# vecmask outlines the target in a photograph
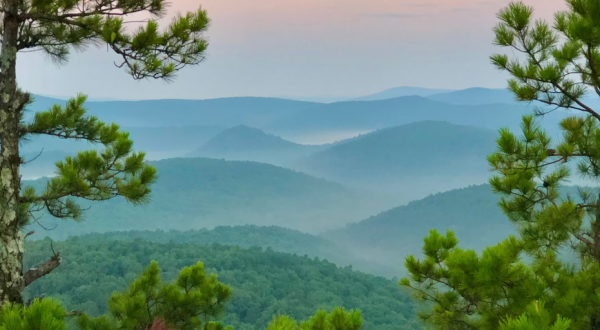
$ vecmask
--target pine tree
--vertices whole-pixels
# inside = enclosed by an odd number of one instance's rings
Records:
[[[67,314],[59,302],[49,298],[46,299],[37,299],[29,306],[8,303],[3,305],[0,309],[0,330],[66,330],[66,318]]]
[[[286,315],[274,316],[273,319],[267,328],[267,330],[360,330],[362,323],[361,312],[356,310],[347,311],[340,307],[334,309],[329,313],[323,310],[319,311],[309,319],[298,324],[298,322],[292,318]]]
[[[533,9],[520,2],[512,2],[498,13],[500,23],[494,28],[496,44],[507,48],[520,55],[512,59],[502,54],[491,55],[491,61],[496,67],[510,74],[509,87],[519,101],[542,103],[533,115],[523,116],[521,135],[515,135],[507,129],[500,130],[497,151],[487,158],[496,173],[490,181],[493,190],[502,196],[499,205],[518,230],[519,236],[512,236],[495,246],[487,248],[479,256],[475,251],[461,249],[452,232],[443,235],[433,230],[425,240],[423,260],[410,256],[405,261],[411,277],[402,280],[400,284],[415,289],[417,297],[431,303],[420,316],[437,329],[600,329],[600,198],[598,189],[582,189],[577,196],[562,194],[560,188],[572,176],[584,176],[594,186],[600,178],[600,113],[584,101],[586,93],[600,94],[600,0],[567,0],[568,11],[556,13],[553,26],[542,20],[533,21]],[[563,138],[554,142],[539,124],[548,111],[560,111],[569,110],[560,124]]]
[[[133,152],[131,139],[117,125],[103,123],[94,117],[86,115],[83,105],[85,97],[81,95],[69,101],[65,107],[55,106],[47,111],[37,113],[31,122],[24,121],[24,112],[33,97],[18,88],[16,78],[16,64],[19,51],[41,50],[58,62],[66,62],[71,49],[104,44],[121,58],[117,66],[125,69],[135,79],[172,79],[177,71],[188,65],[199,64],[204,58],[203,53],[208,44],[202,35],[210,22],[204,9],[176,17],[166,29],[159,29],[156,19],[165,15],[166,0],[1,0],[0,96],[0,265],[0,303],[22,303],[21,292],[29,283],[55,269],[60,263],[60,255],[55,255],[46,262],[24,273],[22,264],[24,235],[22,230],[31,220],[31,212],[44,209],[55,217],[79,219],[83,210],[76,204],[76,198],[98,201],[120,196],[133,203],[144,202],[156,177],[155,170],[144,163],[144,154]],[[104,150],[82,152],[57,164],[57,176],[48,183],[44,191],[22,190],[19,168],[23,161],[19,151],[20,142],[38,135],[50,135],[58,138],[87,140],[102,145]],[[153,17],[133,32],[127,31],[127,20],[131,15],[148,13]]]
[[[160,278],[160,270],[156,262],[152,262],[139,278],[131,283],[126,292],[113,294],[109,302],[109,315],[94,319],[84,315],[78,316],[77,325],[80,330],[147,330],[153,327],[176,330],[230,330],[214,320],[223,313],[226,302],[231,298],[231,289],[218,281],[216,275],[207,275],[201,262],[189,267],[183,268],[175,282],[168,284],[162,282]]]

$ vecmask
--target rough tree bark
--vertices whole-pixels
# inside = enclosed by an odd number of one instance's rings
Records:
[[[18,220],[20,184],[19,168],[20,164],[19,149],[19,128],[20,112],[27,101],[28,95],[20,93],[17,89],[16,80],[16,63],[18,30],[19,26],[18,17],[19,0],[2,0],[3,19],[2,43],[0,54],[0,226],[2,230],[0,234],[0,305],[8,302],[15,303],[22,303],[21,292],[24,286],[23,271],[23,251],[24,235],[21,231]]]

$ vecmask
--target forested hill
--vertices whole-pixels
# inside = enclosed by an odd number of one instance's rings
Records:
[[[146,241],[161,243],[192,244],[211,244],[216,243],[224,245],[234,245],[246,248],[252,247],[271,248],[279,252],[325,258],[332,260],[329,256],[335,253],[343,253],[343,250],[336,250],[336,246],[325,238],[304,233],[296,230],[274,226],[242,225],[244,226],[219,226],[212,229],[205,229],[179,231],[171,230],[165,231],[161,230],[151,231],[132,231],[97,233],[86,234],[78,237],[83,240],[92,239],[99,239],[129,241],[140,239]]]
[[[114,291],[123,290],[153,259],[159,262],[165,280],[173,280],[181,268],[203,261],[208,271],[218,274],[219,280],[233,287],[233,299],[227,306],[224,322],[238,329],[264,329],[273,315],[286,314],[299,319],[305,319],[321,308],[330,309],[336,306],[360,309],[365,320],[363,330],[405,330],[422,328],[415,321],[415,304],[407,293],[393,281],[354,271],[349,268],[339,268],[327,261],[291,255],[258,248],[244,249],[233,246],[161,243],[138,240],[133,241],[111,240],[104,236],[95,238],[88,236],[84,238],[73,238],[63,242],[53,242],[53,248],[61,253],[62,265],[49,275],[37,281],[27,288],[27,296],[50,296],[60,299],[68,309],[80,309],[95,315],[105,312],[109,295]],[[27,243],[26,268],[45,260],[51,252],[50,239]]]
[[[83,202],[84,207],[92,207],[84,213],[85,222],[77,223],[72,221],[54,220],[47,216],[39,219],[47,227],[59,226],[56,230],[44,231],[36,227],[37,234],[55,237],[66,237],[72,234],[126,230],[137,230],[172,229],[185,230],[226,225],[256,224],[261,225],[276,225],[315,233],[345,225],[385,209],[380,197],[351,190],[341,185],[283,168],[261,163],[217,160],[201,158],[179,158],[151,162],[157,169],[160,176],[150,195],[151,201],[148,205],[134,206],[119,198],[101,203]],[[44,180],[26,182],[23,184],[44,187]]]
[[[285,140],[280,137],[266,133],[259,129],[250,127],[243,125],[239,125],[223,131],[206,142],[206,143],[189,154],[191,156],[215,158],[222,158],[232,160],[249,160],[275,164],[284,164],[322,149],[326,146],[302,145]]]
[[[404,272],[404,258],[410,254],[422,254],[423,238],[434,228],[444,233],[449,229],[454,231],[462,247],[479,249],[493,244],[500,241],[514,230],[512,225],[497,206],[499,196],[492,193],[490,186],[486,184],[459,189],[433,195],[395,208],[346,227],[346,228],[325,233],[324,237],[363,257],[371,254],[373,262],[385,265],[395,266],[398,272]]]
[[[421,198],[433,192],[449,190],[471,184],[486,182],[489,174],[486,156],[495,149],[496,132],[480,127],[459,125],[438,121],[424,121],[400,126],[383,129],[340,143],[295,162],[293,167],[316,176],[369,188],[390,191],[409,200]]]
[[[279,252],[316,257],[329,260],[339,266],[352,266],[356,269],[372,274],[383,275],[391,278],[398,275],[394,267],[371,262],[369,257],[360,258],[345,248],[338,246],[324,237],[307,234],[296,230],[274,226],[242,225],[244,226],[219,226],[212,229],[207,229],[176,231],[172,230],[166,231],[161,230],[151,231],[128,231],[86,234],[78,237],[84,240],[88,238],[100,238],[110,240],[120,240],[129,241],[139,239],[153,242],[183,244],[187,243],[198,244],[210,244],[214,243],[237,246],[245,248],[258,247],[265,249],[269,248]]]
[[[422,255],[423,240],[431,229],[436,229],[442,233],[452,229],[460,243],[460,247],[481,250],[498,242],[510,235],[516,233],[514,226],[502,212],[498,205],[500,196],[492,192],[490,185],[484,184],[454,190],[429,196],[423,199],[411,202],[347,226],[343,229],[326,232],[323,236],[359,257],[372,256],[372,262],[396,267],[397,272],[404,272],[404,259],[408,254]],[[565,186],[562,192],[577,200],[577,187]]]

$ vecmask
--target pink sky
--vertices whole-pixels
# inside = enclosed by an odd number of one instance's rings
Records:
[[[199,67],[184,71],[175,83],[147,82],[134,82],[112,66],[111,55],[104,50],[91,50],[82,54],[74,53],[70,64],[60,68],[54,67],[38,55],[28,54],[21,56],[19,75],[22,86],[37,93],[56,95],[70,95],[83,92],[95,97],[134,98],[205,98],[248,95],[265,96],[359,96],[398,86],[414,86],[438,88],[504,87],[506,78],[489,65],[488,55],[502,50],[491,45],[492,39],[491,27],[496,23],[495,13],[510,1],[478,0],[194,0],[177,0],[172,2],[170,12],[194,10],[200,5],[208,11],[213,23],[207,35],[211,43],[208,53],[208,60]],[[564,8],[564,0],[528,0],[524,2],[536,7],[537,17],[551,18],[552,13]],[[46,77],[56,77],[58,84],[48,84]]]

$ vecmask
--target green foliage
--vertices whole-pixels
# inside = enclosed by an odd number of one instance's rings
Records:
[[[78,0],[61,1],[51,0],[41,0],[21,4],[19,11],[22,26],[20,36],[19,50],[35,48],[44,50],[51,58],[59,62],[66,61],[71,47],[79,48],[102,41],[123,59],[120,67],[125,66],[130,74],[136,79],[151,78],[171,78],[174,73],[185,66],[200,63],[204,58],[203,54],[208,44],[202,36],[210,23],[207,14],[201,7],[198,11],[176,16],[164,31],[160,30],[156,19],[165,16],[165,0],[142,0],[90,2]],[[132,33],[127,31],[127,17],[142,12],[150,13],[153,17]]]
[[[200,9],[196,12],[176,16],[168,27],[161,32],[156,20],[165,14],[165,2],[161,0],[142,0],[89,2],[77,0],[60,1],[54,0],[38,0],[25,3],[16,1],[6,5],[7,10],[18,25],[18,33],[10,36],[18,40],[3,40],[4,46],[16,45],[16,50],[7,50],[3,48],[3,52],[30,50],[35,49],[42,50],[57,62],[66,61],[71,47],[78,48],[103,42],[123,59],[118,67],[125,67],[135,79],[152,78],[171,79],[175,72],[186,66],[200,63],[204,58],[203,53],[209,43],[201,36],[210,23],[205,10]],[[27,225],[32,218],[33,212],[45,209],[55,217],[81,219],[82,208],[70,197],[77,197],[89,200],[104,200],[120,196],[133,203],[145,202],[150,191],[149,186],[157,177],[153,167],[144,164],[144,153],[134,153],[128,133],[120,131],[116,124],[107,125],[94,116],[87,116],[83,105],[86,97],[80,96],[67,102],[65,106],[55,105],[49,110],[36,113],[30,123],[25,121],[22,107],[16,111],[20,121],[18,136],[24,142],[33,136],[44,135],[66,139],[83,140],[104,145],[102,151],[83,151],[56,164],[58,176],[49,181],[44,192],[38,193],[33,189],[23,190],[18,220],[21,226]],[[134,32],[128,32],[125,28],[129,16],[145,12],[149,13],[154,17]],[[28,94],[10,91],[11,95],[25,95],[24,100],[29,101]],[[12,89],[16,89],[16,83],[11,82]]]
[[[325,311],[320,311],[308,320],[301,323],[300,325],[300,329],[305,330],[360,330],[362,323],[361,315],[360,311],[353,310],[348,312],[341,308],[335,308],[330,314]]]
[[[1,307],[0,312],[0,330],[66,330],[66,325],[65,321],[66,313],[60,303],[50,298],[46,299],[35,299],[30,306],[26,306],[15,304],[6,304]]]
[[[68,310],[83,310],[92,316],[99,316],[110,310],[107,302],[111,292],[124,290],[153,259],[161,265],[163,277],[166,282],[174,281],[182,267],[195,264],[202,259],[207,274],[219,273],[219,281],[234,290],[231,300],[226,306],[222,321],[237,328],[250,330],[264,329],[275,315],[288,315],[297,320],[307,320],[318,309],[331,310],[337,306],[361,310],[364,321],[362,329],[373,330],[419,329],[414,316],[414,304],[408,295],[391,280],[354,271],[349,267],[340,268],[328,261],[276,252],[259,248],[244,249],[232,246],[149,242],[141,240],[114,240],[107,235],[95,237],[91,235],[53,243],[54,251],[60,251],[63,261],[61,267],[30,285],[26,292],[27,297],[54,297],[62,301]],[[46,239],[27,243],[26,267],[37,264],[41,260],[45,260],[50,252],[50,241]]]
[[[225,302],[231,297],[231,289],[218,281],[215,275],[206,276],[203,264],[199,262],[193,266],[183,268],[174,283],[168,284],[162,283],[159,276],[160,270],[156,262],[152,262],[139,278],[132,282],[124,293],[113,293],[108,305],[111,318],[103,317],[93,319],[85,315],[80,316],[78,320],[78,327],[82,330],[102,329],[108,325],[106,329],[143,330],[150,328],[156,319],[163,320],[168,328],[181,330],[207,329],[208,323],[212,322],[210,328],[217,327],[213,320],[222,314]]]
[[[268,326],[266,330],[357,330],[361,329],[362,321],[360,311],[355,311],[353,310],[348,312],[343,309],[338,307],[333,309],[331,313],[323,310],[318,312],[309,319],[298,324],[298,322],[287,315],[275,316]]]
[[[526,311],[522,315],[517,318],[509,318],[501,323],[500,330],[568,330],[571,324],[570,320],[557,316],[555,321],[546,309],[543,302],[535,301],[527,307]]]
[[[274,316],[272,321],[268,324],[267,330],[296,330],[298,329],[298,325],[297,321],[290,317],[286,315],[281,315],[279,316]]]
[[[93,201],[106,200],[122,195],[127,201],[136,204],[145,202],[150,191],[150,186],[157,178],[155,168],[146,164],[144,160],[145,153],[133,153],[133,142],[129,138],[129,134],[120,130],[118,124],[107,125],[93,116],[88,116],[83,106],[86,97],[80,94],[77,98],[69,100],[64,108],[58,105],[45,112],[38,112],[30,123],[22,123],[23,138],[27,139],[29,135],[49,135],[65,139],[81,139],[103,145],[104,149],[100,151],[93,150],[80,152],[75,156],[68,156],[62,161],[56,162],[57,176],[48,180],[41,194],[32,187],[25,188],[22,192],[21,203],[23,214],[19,217],[22,226],[27,225],[35,212],[44,209],[54,217],[81,220],[82,208],[72,197]]]
[[[600,42],[594,35],[600,25],[600,7],[595,0],[568,0],[568,11],[556,14],[553,28],[543,21],[532,22],[533,9],[519,2],[510,4],[498,14],[501,22],[495,29],[497,44],[515,49],[526,56],[525,64],[501,54],[492,56],[493,64],[514,76],[509,82],[510,88],[520,101],[540,101],[548,105],[581,111],[586,117],[574,115],[561,120],[562,141],[554,142],[530,115],[523,117],[520,137],[505,129],[500,130],[497,151],[487,159],[497,174],[490,181],[493,191],[502,195],[499,206],[518,231],[518,237],[509,237],[500,244],[488,248],[479,256],[475,251],[459,249],[451,232],[444,237],[433,231],[425,241],[425,260],[408,257],[405,262],[412,277],[401,281],[402,285],[412,287],[420,298],[432,303],[432,307],[421,315],[437,329],[597,329],[600,325],[600,210],[600,200],[597,189],[579,189],[577,196],[561,194],[561,188],[573,174],[568,162],[576,162],[578,174],[588,179],[591,186],[596,185],[600,176],[600,115],[581,100],[589,88],[600,95],[597,67]]]

